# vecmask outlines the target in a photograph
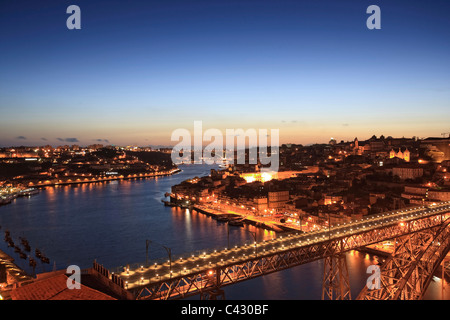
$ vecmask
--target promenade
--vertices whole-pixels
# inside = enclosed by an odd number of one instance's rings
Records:
[[[259,216],[253,215],[235,210],[225,209],[220,209],[209,206],[196,204],[192,206],[193,210],[209,215],[216,218],[222,216],[227,216],[234,215],[238,218],[240,217],[244,219],[244,222],[255,226],[271,230],[278,232],[289,231],[300,231],[300,227],[293,224],[283,223],[272,218],[268,217]]]

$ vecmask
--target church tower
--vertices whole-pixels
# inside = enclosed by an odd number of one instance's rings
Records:
[[[403,154],[403,159],[407,162],[411,161],[410,160],[410,152],[406,147],[406,149]]]

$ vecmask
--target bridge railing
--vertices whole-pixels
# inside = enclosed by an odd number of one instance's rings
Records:
[[[108,269],[110,270],[108,271],[118,274],[126,272],[127,268],[131,271],[132,270],[136,270],[145,267],[143,268],[151,267],[155,265],[168,265],[169,259],[168,255],[160,254],[156,257],[149,257],[148,261],[134,262]],[[186,260],[193,257],[198,257],[212,254],[219,251],[224,250],[227,246],[218,246],[210,247],[203,249],[195,250],[187,253],[187,252],[177,254],[177,253],[171,255],[172,263],[176,262],[182,259]],[[233,244],[230,248],[239,247],[245,245],[252,245],[254,241],[244,241],[239,244]],[[281,236],[286,236],[287,234],[286,232]]]
[[[156,264],[159,265],[163,264],[167,266],[169,258],[167,254],[162,249],[156,256],[149,252],[148,261],[135,262],[117,267],[110,270],[112,272],[120,274],[128,269],[130,270],[136,270],[142,267],[148,267]],[[208,255],[217,251],[222,251],[228,246],[226,245],[211,247],[180,254],[172,253],[171,258],[172,262],[175,262],[181,259],[190,259],[192,256],[197,257],[204,255]],[[291,236],[301,235],[303,232],[296,230],[279,233],[275,233],[271,238],[275,239],[282,238],[287,238]],[[399,213],[400,210],[396,210],[367,216],[362,219],[370,223],[370,220],[379,217],[384,214],[385,215],[389,213]],[[245,244],[250,245],[254,243],[254,238],[250,237],[240,243],[233,243],[229,249],[233,249],[235,246],[239,247]],[[328,231],[327,227],[320,230],[313,231],[306,233],[312,235],[316,232],[321,232]],[[425,205],[420,207],[408,208],[404,211],[413,210],[425,209]],[[331,229],[342,227],[342,225],[336,224],[331,226]],[[257,243],[261,243],[263,239],[257,239]],[[350,222],[350,224],[356,223],[360,220]],[[174,273],[178,271],[173,267]],[[443,204],[449,204],[450,202],[440,203]],[[272,239],[266,239],[267,241]]]

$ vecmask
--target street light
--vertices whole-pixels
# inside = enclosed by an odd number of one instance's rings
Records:
[[[249,230],[245,229],[242,229],[245,231],[251,233],[253,237],[255,242],[256,242],[256,232],[253,232]],[[229,242],[229,226],[227,223],[227,240],[228,244],[227,248],[229,248],[230,247]]]
[[[331,239],[331,213],[328,213],[328,218],[329,234],[329,239]]]
[[[170,275],[172,271],[171,267],[172,261],[171,248],[169,248],[157,242],[149,240],[146,240],[146,266],[148,266],[148,250],[150,243],[154,243],[158,245],[159,245],[165,249],[168,255],[169,259],[169,267]]]
[[[245,229],[242,229],[245,231],[251,233],[254,239],[255,249],[255,257],[257,257],[257,245],[256,236],[256,232],[253,232],[249,230]]]

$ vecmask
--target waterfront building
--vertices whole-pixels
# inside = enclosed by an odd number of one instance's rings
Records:
[[[450,201],[450,188],[437,188],[433,186],[405,186],[404,191],[401,195],[401,198],[408,199],[410,203],[415,204],[421,204],[425,202],[432,203],[442,201]]]
[[[268,201],[267,197],[258,197],[254,198],[254,207],[255,207],[257,211],[261,211],[269,209],[268,208]]]
[[[269,191],[268,194],[268,206],[270,209],[274,209],[281,208],[288,200],[289,202],[289,191]]]
[[[431,189],[429,190],[428,191],[428,199],[431,201],[449,201],[450,199],[450,189]]]

